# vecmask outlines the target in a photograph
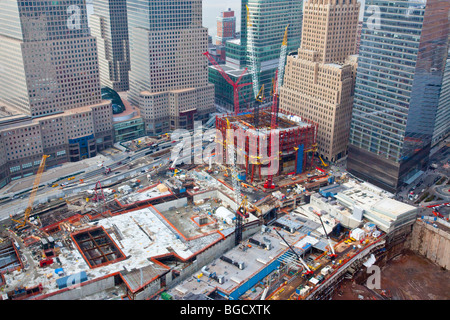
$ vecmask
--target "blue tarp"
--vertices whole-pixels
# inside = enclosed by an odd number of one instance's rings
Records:
[[[64,272],[63,268],[57,268],[56,270],[55,268],[55,273],[59,275],[60,273],[64,273]]]
[[[276,259],[271,263],[267,266],[265,267],[256,274],[231,293],[228,298],[231,300],[238,300],[240,296],[244,294],[246,291],[250,289],[260,281],[266,277],[272,272],[280,266],[280,263],[278,259]]]
[[[56,283],[57,283],[59,289],[61,289],[74,285],[79,284],[88,280],[87,275],[85,271],[82,271],[82,272],[68,276],[62,278],[56,279]]]
[[[303,171],[303,165],[304,149],[304,145],[299,145],[298,148],[297,161],[296,174],[301,174]]]

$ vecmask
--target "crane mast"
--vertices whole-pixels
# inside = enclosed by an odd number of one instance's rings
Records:
[[[49,155],[43,155],[41,161],[40,165],[37,172],[33,185],[32,192],[31,190],[30,195],[27,208],[26,208],[23,219],[17,220],[11,218],[11,220],[17,223],[18,223],[17,228],[19,228],[23,227],[29,222],[29,218],[33,208],[33,203],[38,190],[41,177],[45,168],[46,159],[50,157]]]
[[[236,166],[237,159],[237,155],[235,151],[234,142],[234,136],[232,132],[230,123],[227,118],[227,150],[232,156],[231,171],[232,185],[235,195],[235,200],[238,207],[236,211],[235,239],[235,245],[237,245],[242,241],[243,221],[244,218],[248,218],[247,203],[246,198],[242,199],[241,192],[240,184],[238,180],[238,172]]]
[[[247,16],[247,45],[248,51],[250,55],[251,71],[253,86],[253,92],[255,99],[258,95],[259,87],[259,78],[258,80],[259,74],[258,69],[256,61],[256,55],[254,45],[254,31],[250,16],[250,10],[248,6],[246,4]]]
[[[287,49],[288,33],[288,29],[289,25],[286,25],[285,31],[280,52],[280,56],[279,61],[278,68],[275,73],[275,78],[273,81],[273,87],[272,91],[273,99],[272,105],[271,124],[271,130],[276,130],[278,123],[279,97],[279,90],[282,84],[284,74],[284,70],[286,61]],[[264,187],[268,189],[274,189],[275,187],[273,180],[273,169],[271,168],[266,181]]]

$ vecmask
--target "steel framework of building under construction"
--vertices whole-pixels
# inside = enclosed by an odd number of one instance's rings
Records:
[[[298,174],[304,171],[308,166],[312,166],[314,154],[317,148],[316,139],[318,124],[305,119],[298,120],[289,115],[280,113],[277,118],[277,128],[279,135],[279,169],[274,176],[293,173]],[[261,154],[260,145],[260,139],[265,139],[270,142],[271,134],[272,114],[270,108],[261,109],[258,113],[252,112],[246,112],[238,114],[229,114],[216,117],[216,129],[220,131],[225,140],[227,136],[228,121],[231,129],[236,130],[243,129],[245,133],[245,146],[244,150],[240,150],[238,144],[238,137],[234,135],[236,149],[238,154],[243,152],[245,159],[245,164],[238,164],[241,170],[245,172],[246,180],[252,183],[255,179],[260,180],[264,179],[261,169],[267,166],[268,162],[264,163],[258,159],[251,159],[250,144],[256,143],[257,155],[266,154],[270,157],[272,156],[271,143],[267,143],[267,151]],[[311,163],[308,165],[308,153],[311,153]],[[223,155],[226,155],[226,149],[223,149]],[[226,143],[221,143],[224,148],[226,148]]]

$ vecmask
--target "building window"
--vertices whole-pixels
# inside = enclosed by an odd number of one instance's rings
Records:
[[[12,173],[16,172],[20,170],[20,166],[13,166],[15,167],[10,167],[10,172]]]
[[[22,165],[22,169],[24,169],[32,167],[32,162],[28,163]]]

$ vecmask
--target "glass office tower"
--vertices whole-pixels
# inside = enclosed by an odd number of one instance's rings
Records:
[[[443,80],[443,84],[441,90],[439,104],[436,116],[435,130],[433,136],[433,140],[432,145],[435,145],[439,143],[449,135],[450,131],[450,51],[449,51],[446,63],[445,71]]]
[[[258,76],[259,88],[264,84],[266,98],[270,95],[272,84],[279,61],[282,42],[286,27],[289,25],[288,30],[288,37],[287,52],[297,51],[300,45],[302,24],[303,4],[303,0],[242,0],[241,15],[241,45],[245,50],[246,65],[251,71],[253,67],[252,60],[252,52],[254,53],[256,69]],[[248,28],[247,18],[247,6],[249,10],[250,26]],[[250,41],[250,31],[254,38]]]
[[[446,0],[403,0],[399,1],[381,0],[366,0],[355,91],[355,99],[352,118],[348,162],[348,171],[391,192],[396,192],[402,184],[410,182],[427,162],[433,134],[449,43],[449,12],[450,2]]]
[[[267,100],[271,99],[272,82],[279,64],[282,43],[286,28],[288,25],[287,53],[295,51],[300,47],[303,10],[303,0],[241,0],[241,38],[226,41],[226,64],[221,66],[232,81],[236,81],[247,67],[248,71],[239,83],[252,83],[256,84],[240,88],[239,97],[240,110],[252,107],[259,89],[264,85],[264,95]],[[209,66],[209,81],[215,85],[215,99],[217,104],[230,110],[234,110],[234,95],[232,86],[225,81],[219,71],[213,66]],[[254,82],[253,69],[258,77]],[[246,21],[249,15],[250,21]],[[249,23],[251,27],[247,28]]]

